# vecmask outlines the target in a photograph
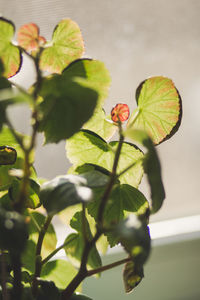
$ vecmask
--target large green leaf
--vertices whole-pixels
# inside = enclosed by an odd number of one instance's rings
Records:
[[[70,206],[89,201],[92,199],[92,191],[87,185],[87,180],[83,176],[73,175],[68,175],[62,176],[57,177],[50,181],[43,184],[41,188],[40,197],[41,201],[49,214],[54,214]]]
[[[161,76],[150,78],[141,83],[137,89],[136,94],[136,99],[138,106],[131,116],[128,123],[128,128],[141,129],[146,130],[156,145],[163,141],[171,137],[178,129],[181,121],[182,113],[182,108],[181,99],[179,94],[171,79]]]
[[[77,231],[77,233],[73,233],[68,236],[65,241],[65,243],[67,243],[66,247],[64,249],[68,258],[79,268],[82,257],[85,241],[84,243],[83,228],[84,225],[85,227],[85,233],[87,237],[88,241],[92,239],[92,235],[90,229],[87,219],[85,219],[85,224],[83,225],[82,218],[82,212],[77,212],[73,217],[70,223],[71,227]],[[101,259],[98,252],[96,248],[96,246],[94,246],[90,252],[87,263],[88,268],[91,269],[97,268],[101,266]]]
[[[77,83],[77,79],[72,77],[68,77],[61,75],[55,75],[51,77],[44,80],[41,88],[40,93],[43,99],[39,106],[41,119],[39,127],[39,131],[43,131],[45,133],[46,143],[52,142],[57,143],[63,139],[66,139],[70,137],[79,130],[86,121],[91,117],[97,102],[98,94],[92,89],[87,87],[87,83],[86,80],[82,79],[81,83]]]
[[[145,197],[140,191],[135,188],[131,186],[126,184],[116,185],[112,191],[107,202],[104,213],[104,226],[109,228],[114,225],[120,223],[118,222],[126,216],[127,212],[132,212],[138,215],[145,215],[145,214],[149,207],[148,202]],[[104,189],[94,189],[94,200],[87,205],[89,214],[97,221],[97,216],[99,207],[103,193],[104,193]],[[109,243],[111,247],[115,246],[117,242],[117,238],[108,232],[106,235]]]
[[[98,100],[98,105],[102,105],[105,99],[107,98],[111,80],[110,75],[108,71],[103,62],[97,60],[85,59],[80,59],[76,61],[75,61],[71,64],[64,70],[63,75],[66,79],[71,78],[78,78],[81,83],[81,80],[86,79],[84,82],[88,85],[88,87],[95,90],[98,94],[99,95]],[[99,112],[103,108],[99,107]]]
[[[105,116],[105,112],[101,109],[103,108],[98,107],[94,112],[94,113],[91,119],[85,124],[84,124],[83,128],[92,131],[96,132],[97,134],[107,141],[115,134],[118,128],[115,123],[113,123],[110,119],[110,118]]]
[[[15,28],[13,23],[12,22],[1,17],[0,18],[0,33],[1,31],[0,38],[0,58],[2,61],[4,66],[4,70],[3,75],[4,76],[8,78],[14,76],[19,70],[20,69],[22,60],[21,53],[18,47],[13,44],[12,41],[15,32]]]
[[[160,209],[165,198],[165,193],[163,183],[162,184],[161,168],[159,160],[156,149],[155,148],[152,141],[149,137],[146,132],[139,130],[133,130],[129,129],[125,134],[133,140],[140,143],[148,149],[148,153],[145,155],[143,163],[145,173],[147,174],[151,190],[152,208],[150,212],[155,213]]]
[[[45,71],[48,71],[52,73],[61,73],[65,67],[74,60],[81,57],[83,53],[84,49],[84,45],[80,29],[78,25],[73,21],[69,19],[63,19],[55,28],[53,34],[51,45],[43,50],[42,54],[40,58],[40,68]]]
[[[119,143],[114,141],[107,143],[100,137],[92,132],[84,130],[81,131],[68,140],[66,146],[67,152],[67,156],[71,162],[76,167],[88,163],[95,164],[105,168],[110,171],[112,170],[115,154],[116,149]],[[117,173],[119,173],[129,166],[143,157],[143,153],[139,150],[133,145],[129,143],[124,142],[122,148],[118,166]],[[130,169],[120,177],[121,183],[126,183],[136,187],[138,186],[141,180],[143,173],[143,169],[140,162],[138,163]]]
[[[49,262],[43,266],[41,274],[41,277],[46,280],[50,280],[54,282],[56,286],[60,289],[64,289],[69,284],[76,274],[77,273],[76,269],[72,266],[72,264],[65,260],[64,260],[58,259],[60,260],[54,260]]]

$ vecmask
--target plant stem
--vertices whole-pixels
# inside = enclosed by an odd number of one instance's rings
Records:
[[[9,296],[6,284],[7,271],[6,270],[5,253],[2,251],[0,251],[1,257],[1,262],[0,260],[1,266],[1,281],[0,283],[2,287],[2,299],[5,300],[9,300]]]
[[[15,295],[16,299],[21,299],[23,286],[22,287],[21,278],[21,262],[20,255],[17,255],[12,253],[11,255],[11,259],[13,270],[14,275],[13,290],[13,294]]]
[[[40,277],[41,269],[42,269],[41,254],[42,245],[45,235],[50,224],[52,220],[53,216],[47,216],[46,220],[44,224],[41,228],[39,235],[38,240],[36,247],[36,251],[35,256],[36,257],[35,262],[35,272],[33,277],[32,292],[35,297],[37,294],[38,286],[37,277]]]
[[[98,213],[97,231],[95,235],[92,240],[88,241],[85,242],[85,246],[83,252],[81,261],[81,265],[78,273],[62,293],[62,300],[66,300],[70,298],[76,289],[83,280],[88,276],[88,272],[86,267],[88,258],[89,255],[91,250],[95,245],[97,241],[102,234],[103,222],[103,215],[106,204],[116,179],[116,172],[122,147],[124,139],[122,132],[121,122],[118,122],[119,130],[120,137],[117,149],[115,155],[112,171],[108,184],[101,201]]]
[[[113,263],[106,265],[96,269],[88,271],[87,273],[87,277],[91,276],[95,274],[100,273],[113,268],[118,266],[122,264],[124,264],[132,260],[131,259],[130,257],[127,258],[123,259],[119,261],[117,261]]]
[[[43,265],[49,261],[53,256],[57,254],[57,252],[58,252],[73,241],[74,239],[75,241],[76,237],[74,237],[69,240],[65,242],[60,246],[57,248],[51,253],[43,260],[41,261],[41,265]]]

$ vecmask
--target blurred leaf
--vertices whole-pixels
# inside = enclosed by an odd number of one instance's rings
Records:
[[[74,166],[76,168],[86,163],[99,165],[101,167],[105,168],[109,171],[112,170],[115,154],[118,144],[119,143],[114,141],[107,143],[100,137],[94,133],[86,130],[82,130],[67,141],[66,148],[67,152],[67,156],[70,161]],[[118,166],[117,173],[119,173],[129,166],[143,157],[143,153],[139,150],[132,144],[124,142],[122,148]],[[140,182],[143,175],[143,169],[140,162],[135,165],[120,177],[121,183],[126,183],[136,187],[138,186]]]
[[[41,276],[43,279],[53,281],[58,288],[60,289],[64,289],[69,284],[76,274],[77,273],[76,269],[72,266],[72,264],[65,260],[62,260],[58,259],[60,260],[55,260],[51,261],[44,265],[42,269]]]
[[[92,235],[87,218],[85,221],[85,225],[83,225],[82,218],[82,212],[77,212],[73,217],[71,220],[70,224],[72,228],[76,230],[79,233],[73,233],[68,236],[65,241],[65,242],[69,242],[64,249],[68,258],[78,267],[80,266],[80,262],[81,262],[84,245],[83,226],[85,226],[85,233],[88,240],[92,240]],[[91,269],[97,268],[101,266],[101,259],[98,252],[96,248],[96,246],[94,246],[90,252],[87,263],[88,268]]]
[[[31,52],[32,51],[36,51],[39,49],[40,45],[43,45],[46,41],[44,37],[40,36],[39,35],[39,28],[36,24],[32,23],[22,25],[18,31],[17,39],[20,46],[26,50]]]
[[[161,76],[156,77],[152,77],[142,82],[139,86],[136,91],[136,99],[138,107],[134,113],[131,116],[128,123],[128,128],[141,129],[147,131],[150,136],[155,144],[158,144],[169,138],[177,131],[179,127],[181,122],[182,112],[182,105],[180,96],[172,80]]]
[[[16,161],[17,157],[17,153],[15,149],[11,147],[5,146],[0,146],[0,165],[13,165]]]
[[[105,116],[105,112],[100,108],[98,107],[94,112],[94,113],[91,119],[86,123],[83,126],[84,129],[88,129],[88,130],[96,132],[97,134],[107,141],[115,134],[118,128],[111,120],[110,118]]]
[[[27,271],[33,272],[35,267],[35,263],[33,259],[33,255],[36,251],[36,244],[38,240],[39,232],[39,230],[45,222],[46,218],[45,216],[38,212],[33,211],[26,214],[30,217],[30,221],[28,229],[29,229],[29,239],[26,244],[26,248],[22,256],[22,262],[24,269],[29,270]],[[57,242],[56,234],[54,228],[52,224],[50,224],[45,235],[42,247],[41,253],[42,259],[43,259],[48,256],[51,252],[55,250]]]
[[[26,220],[23,216],[16,212],[8,211],[7,211],[2,208],[0,208],[0,233],[1,231],[0,238],[0,248],[6,250],[8,250],[13,254],[17,255],[23,251],[25,247],[26,241],[28,237],[28,232],[27,227]]]
[[[50,181],[43,184],[41,188],[40,197],[41,201],[49,214],[54,214],[68,207],[82,202],[86,202],[91,200],[92,196],[92,191],[87,185],[87,181],[84,177],[76,175],[66,175],[57,177]]]
[[[137,267],[138,268],[144,264],[147,259],[149,255],[151,246],[151,242],[148,228],[145,222],[142,222],[135,214],[131,214],[128,218],[122,221],[114,228],[113,233],[118,239],[118,242],[120,242],[134,262]]]
[[[126,263],[124,268],[123,275],[125,289],[126,293],[130,293],[141,281],[144,276],[143,273],[143,268],[141,268],[138,270],[136,270],[135,265],[133,261],[129,261],[131,262]]]
[[[83,40],[79,26],[73,21],[69,19],[64,19],[55,27],[51,43],[52,45],[44,49],[41,55],[40,60],[40,66],[41,70],[46,71],[53,73],[61,73],[70,63],[76,59],[81,57],[84,51],[84,45]]]
[[[45,132],[45,143],[57,143],[62,140],[70,137],[81,128],[82,125],[92,116],[98,97],[98,95],[95,90],[88,88],[86,80],[82,80],[79,84],[76,79],[71,77],[67,77],[62,75],[55,75],[51,77],[44,80],[39,94],[43,97],[43,101],[41,102],[39,107],[41,118],[39,127],[39,131]]]
[[[141,130],[133,130],[129,129],[125,134],[129,137],[136,141],[140,143],[147,148],[148,152],[144,157],[143,166],[144,166],[144,170],[148,177],[148,181],[150,185],[151,190],[152,208],[150,212],[155,213],[160,209],[165,198],[165,193],[163,183],[162,184],[161,168],[159,160],[156,149],[155,148],[152,141],[147,134],[147,133]]]
[[[97,60],[85,59],[80,59],[75,61],[67,67],[64,71],[62,75],[66,80],[69,78],[76,78],[78,83],[84,82],[82,83],[84,83],[86,87],[90,88],[98,93],[98,101],[97,106],[99,107],[99,111],[101,111],[103,107],[101,107],[108,95],[108,93],[111,81],[110,75],[108,71],[103,62]],[[84,99],[84,97],[81,98]]]
[[[14,24],[10,21],[0,17],[0,30],[1,34],[0,39],[0,58],[2,61],[4,66],[4,70],[3,75],[4,76],[8,78],[14,76],[19,70],[21,66],[22,60],[21,53],[18,47],[16,46],[11,42],[13,38],[15,32],[15,28]]]
[[[40,280],[39,283],[40,286],[38,295],[36,300],[42,300],[46,299],[51,300],[60,300],[60,294],[59,289],[58,289],[53,281]]]

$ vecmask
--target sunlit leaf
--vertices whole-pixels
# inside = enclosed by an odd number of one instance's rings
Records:
[[[142,129],[146,131],[150,136],[155,144],[158,144],[163,141],[171,137],[178,129],[180,125],[182,114],[182,108],[181,99],[179,94],[171,79],[160,76],[150,78],[141,83],[137,89],[136,94],[136,100],[139,107],[134,111],[129,120],[128,125],[129,128]]]
[[[70,282],[73,279],[77,272],[75,268],[73,267],[71,263],[65,260],[64,260],[58,259],[60,260],[54,260],[49,262],[43,266],[41,274],[41,277],[46,280],[50,280],[54,282],[56,286],[60,289],[64,289]]]
[[[114,135],[118,128],[109,118],[105,116],[105,112],[100,108],[98,107],[94,112],[94,113],[91,119],[86,123],[83,126],[84,129],[87,129],[95,132],[105,140],[107,141]]]
[[[40,68],[45,71],[53,73],[61,73],[70,63],[76,59],[81,57],[84,51],[84,45],[80,29],[78,25],[73,21],[69,19],[63,20],[55,27],[51,43],[52,45],[44,49],[40,58]]]
[[[159,160],[156,149],[155,148],[152,141],[149,137],[146,132],[139,130],[135,130],[129,129],[125,134],[133,140],[133,141],[138,142],[144,146],[148,149],[148,153],[145,155],[143,163],[145,173],[147,174],[151,190],[152,207],[151,212],[154,213],[158,211],[160,209],[165,198],[165,193],[163,183],[162,184],[161,168]]]
[[[21,53],[18,47],[13,44],[12,41],[15,32],[15,28],[14,24],[10,21],[0,17],[0,33],[1,31],[0,38],[0,58],[2,61],[4,66],[4,70],[3,75],[4,76],[8,78],[14,76],[19,70],[21,66],[22,60]]]
[[[36,51],[39,49],[40,45],[42,45],[46,42],[45,38],[39,35],[39,28],[36,24],[32,23],[22,25],[18,31],[17,39],[20,46],[26,50],[29,51]]]
[[[87,163],[95,164],[107,169],[108,171],[112,170],[115,154],[116,149],[119,143],[114,141],[107,143],[101,138],[97,135],[92,132],[88,131],[82,130],[67,141],[66,148],[67,152],[67,156],[74,167],[77,167]],[[117,171],[119,173],[129,166],[143,157],[143,153],[133,145],[129,143],[123,143]],[[135,165],[120,177],[121,183],[126,183],[137,187],[141,180],[143,173],[141,163],[138,163]]]
[[[83,177],[76,175],[68,175],[64,176],[60,176],[55,178],[54,179],[43,184],[41,188],[40,197],[41,201],[49,214],[54,214],[70,206],[76,205],[76,204],[89,201],[92,199],[92,191],[87,185],[87,180]]]
[[[64,249],[68,258],[79,268],[80,264],[84,247],[85,242],[84,241],[84,234],[86,234],[87,239],[90,240],[92,239],[92,235],[90,229],[87,219],[85,219],[85,224],[83,224],[82,219],[82,212],[77,212],[73,217],[70,223],[71,227],[77,231],[79,233],[73,233],[68,236],[65,241],[65,243],[67,243],[66,247]],[[101,266],[101,259],[98,252],[96,248],[96,246],[94,246],[90,252],[87,263],[88,268],[91,269],[97,268]],[[85,226],[85,232],[83,232],[83,226]]]
[[[80,59],[75,61],[66,68],[62,74],[66,79],[71,78],[77,78],[78,82],[82,83],[82,79],[85,85],[86,86],[94,90],[98,93],[98,107],[100,104],[99,110],[103,109],[101,107],[108,95],[109,88],[110,86],[111,80],[109,72],[105,66],[103,62],[97,60],[87,59]]]
[[[55,75],[52,77],[44,80],[40,91],[40,95],[44,98],[39,107],[41,119],[39,127],[39,131],[43,131],[45,133],[46,143],[52,142],[57,143],[62,139],[66,139],[70,137],[81,128],[84,123],[91,117],[97,103],[98,95],[95,91],[87,87],[87,83],[83,79],[80,84],[76,82],[75,78],[63,76],[64,75]]]

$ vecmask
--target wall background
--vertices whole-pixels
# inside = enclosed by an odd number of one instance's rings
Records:
[[[200,49],[200,0],[139,0],[108,0],[104,1],[90,0],[50,0],[46,1],[38,0],[8,0],[10,1],[0,0],[0,12],[4,17],[12,20],[18,28],[25,23],[34,22],[40,26],[41,34],[49,38],[56,24],[63,18],[71,18],[77,22],[82,30],[86,48],[86,55],[103,61],[111,73],[112,81],[109,98],[105,107],[108,113],[116,101],[128,102],[131,108],[135,108],[135,90],[139,83],[149,76],[158,75],[168,76],[173,79],[183,99],[183,114],[182,125],[176,135],[170,140],[159,146],[159,152],[163,168],[163,176],[167,197],[164,205],[160,212],[151,220],[157,220],[197,214],[200,212],[199,190],[200,148],[200,120],[199,116],[200,106],[200,61],[199,57]],[[51,178],[59,174],[65,174],[68,168],[68,163],[65,157],[64,143],[48,146],[41,150],[42,136],[38,140],[38,148],[36,156],[36,167],[40,176]],[[23,72],[12,79],[27,87],[34,81],[34,74],[30,62],[25,58]],[[26,131],[28,127],[27,121],[22,110],[17,108],[12,114],[14,121],[21,131]],[[144,183],[142,188],[146,191]]]

